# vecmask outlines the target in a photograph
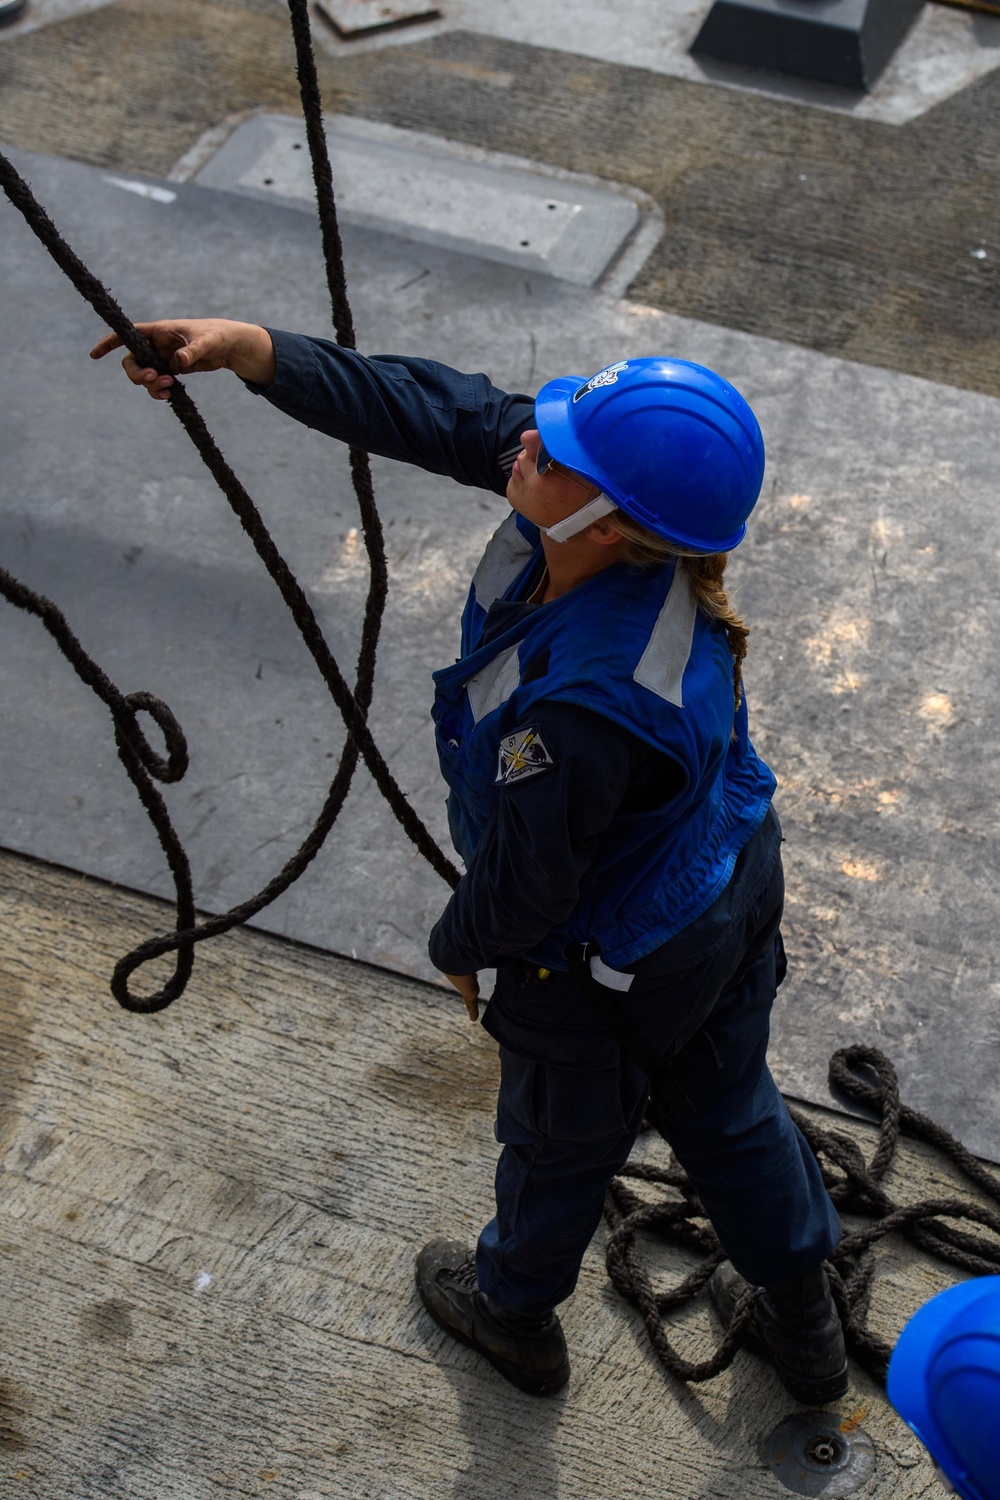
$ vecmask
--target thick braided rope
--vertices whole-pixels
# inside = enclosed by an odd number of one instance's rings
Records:
[[[147,693],[123,698],[84,652],[57,607],[0,571],[0,594],[40,617],[83,680],[94,688],[100,677],[106,686],[102,696],[114,715],[119,753],[158,835],[176,886],[177,930],[140,944],[116,965],[111,990],[125,1009],[147,1012],[163,1009],[182,993],[191,971],[194,944],[229,930],[258,913],[298,878],[322,846],[341,809],[360,753],[398,821],[437,873],[453,888],[460,877],[401,792],[371,735],[366,721],[374,680],[375,654],[387,587],[385,556],[367,456],[352,449],[351,466],[371,564],[371,582],[365,612],[355,694],[351,691],[329,649],[308,600],[272,540],[252,500],[224,458],[183,385],[175,379],[170,404],[236,514],[280,592],[348,728],[348,743],[315,826],[278,875],[251,899],[196,926],[188,860],[150,776],[158,776],[163,764],[134,725],[134,710],[150,711],[167,736],[181,731],[168,707]],[[308,18],[304,0],[289,0],[318,198],[336,332],[353,346],[354,335],[349,308]],[[164,371],[161,361],[106,289],[73,252],[9,160],[0,153],[0,185],[64,273],[140,363]],[[151,996],[134,996],[128,982],[139,966],[174,949],[178,956],[172,978]]]
[[[326,276],[337,343],[355,350],[356,338],[349,298],[328,147],[323,120],[322,101],[313,49],[307,0],[288,0],[298,79],[316,194]],[[363,619],[354,696],[361,713],[367,717],[374,687],[375,658],[388,591],[388,576],[383,530],[374,495],[369,456],[363,450],[349,449],[349,460],[369,563],[370,581]],[[334,819],[350,785],[359,754],[357,743],[348,737],[335,781],[338,791]]]
[[[897,1076],[888,1058],[876,1048],[858,1045],[836,1051],[830,1061],[830,1082],[856,1102],[877,1112],[880,1124],[876,1147],[868,1163],[856,1143],[841,1132],[822,1129],[793,1107],[789,1112],[819,1160],[830,1197],[843,1212],[872,1221],[844,1235],[829,1262],[832,1289],[843,1320],[849,1350],[877,1379],[884,1380],[892,1348],[868,1328],[876,1244],[889,1233],[901,1232],[932,1257],[978,1276],[1000,1273],[1000,1212],[958,1196],[930,1198],[906,1204],[896,1203],[881,1184],[894,1160],[901,1134],[923,1141],[944,1154],[964,1177],[1000,1206],[1000,1179],[937,1123],[900,1103]],[[730,1327],[712,1355],[701,1361],[686,1360],[674,1346],[665,1328],[664,1315],[692,1301],[706,1285],[725,1254],[683,1169],[635,1162],[626,1166],[608,1189],[605,1211],[609,1232],[606,1251],[607,1270],[615,1288],[641,1312],[652,1346],[666,1369],[676,1378],[693,1383],[711,1379],[730,1365],[750,1330],[756,1291],[752,1288],[738,1301]],[[638,1238],[642,1230],[701,1254],[703,1261],[674,1287],[657,1291],[645,1263]],[[651,1204],[632,1191],[627,1180],[655,1183],[672,1194]],[[957,1219],[989,1230],[989,1237],[954,1227]]]

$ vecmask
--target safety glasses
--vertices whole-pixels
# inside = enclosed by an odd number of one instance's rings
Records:
[[[544,475],[555,462],[545,447],[544,443],[540,442],[535,461],[537,473],[541,476]]]
[[[540,441],[535,460],[536,470],[539,476],[544,476],[547,472],[551,472],[560,474],[585,488],[595,488],[589,481],[574,473],[553,458],[546,448],[544,444]]]

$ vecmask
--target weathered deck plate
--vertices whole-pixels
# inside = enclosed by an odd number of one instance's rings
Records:
[[[642,216],[636,201],[625,192],[512,164],[492,153],[474,152],[412,131],[345,116],[327,117],[327,133],[341,221],[588,286],[597,283],[640,226]],[[200,185],[300,207],[315,215],[315,190],[302,119],[259,113],[239,125],[193,179]]]
[[[641,1319],[609,1287],[598,1233],[575,1296],[562,1310],[573,1365],[569,1387],[548,1402],[525,1396],[432,1324],[416,1298],[414,1253],[435,1232],[472,1236],[491,1207],[496,1056],[490,1038],[470,1027],[460,1004],[428,986],[244,931],[210,949],[186,998],[157,1018],[123,1017],[104,990],[104,969],[134,934],[167,918],[148,901],[0,854],[0,1293],[5,1311],[0,1349],[0,1493],[8,1500],[489,1500],[636,1500],[636,1496],[772,1500],[781,1492],[757,1445],[794,1406],[767,1367],[745,1352],[721,1378],[691,1389],[668,1381],[648,1348]],[[868,1430],[879,1449],[877,1479],[856,1500],[914,1500],[931,1492],[932,1465],[870,1379],[856,1368],[837,1417]],[[872,1326],[894,1339],[905,1316],[950,1279],[895,1238],[879,1247]],[[704,1301],[674,1320],[673,1336],[689,1358],[705,1358],[719,1337]],[[907,1150],[905,1196],[950,1191]],[[690,1267],[687,1256],[664,1248],[653,1269],[669,1285]]]
[[[317,0],[316,9],[333,27],[338,36],[349,40],[420,22],[437,19],[441,13],[438,7],[423,0],[366,0]]]

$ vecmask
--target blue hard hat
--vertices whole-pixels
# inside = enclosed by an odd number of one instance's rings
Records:
[[[1000,1276],[978,1277],[946,1290],[921,1307],[904,1328],[891,1357],[886,1390],[891,1403],[924,1444],[942,1472],[963,1500],[1000,1500]]]
[[[685,548],[700,552],[726,552],[743,540],[748,517],[759,495],[764,471],[764,448],[760,427],[749,405],[735,388],[708,368],[682,359],[657,357],[621,360],[588,379],[565,377],[548,382],[536,397],[535,420],[544,445],[554,459],[600,488],[620,509],[652,531]]]

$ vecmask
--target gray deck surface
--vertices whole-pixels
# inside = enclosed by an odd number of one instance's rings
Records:
[[[636,237],[645,215],[627,191],[539,171],[529,163],[518,164],[424,135],[341,115],[327,116],[325,127],[340,222],[502,263],[525,272],[606,289],[606,274]],[[299,116],[255,114],[236,127],[196,173],[174,169],[171,180],[184,180],[298,208],[315,217],[315,189],[304,120]],[[652,250],[663,222],[650,224],[644,237]]]
[[[770,454],[764,495],[732,572],[754,631],[747,679],[755,741],[778,774],[790,889],[786,933],[794,966],[775,1017],[774,1068],[783,1086],[800,1096],[829,1102],[824,1065],[834,1046],[862,1039],[887,1048],[915,1104],[958,1132],[975,1151],[1000,1158],[1000,1107],[997,1100],[997,699],[989,669],[999,607],[992,589],[975,586],[972,557],[991,567],[1000,547],[996,494],[996,400],[678,318],[427,248],[355,232],[348,236],[349,271],[362,348],[426,353],[526,390],[558,371],[590,372],[616,357],[665,349],[721,368],[759,411]],[[0,555],[13,573],[59,602],[89,648],[124,690],[147,689],[165,697],[189,734],[193,766],[168,799],[193,860],[198,903],[215,911],[246,897],[278,869],[315,818],[342,737],[334,713],[272,587],[170,411],[133,392],[111,360],[96,368],[85,360],[96,320],[4,205],[5,344],[20,355],[4,367]],[[120,189],[94,168],[18,155],[57,221],[134,317],[180,312],[229,314],[319,332],[327,327],[316,233],[305,215],[181,184],[169,205]],[[163,860],[114,755],[105,710],[74,679],[37,623],[5,607],[0,665],[3,829],[7,846],[161,895],[169,890]],[[458,613],[473,563],[506,503],[399,466],[375,464],[393,577],[372,724],[396,774],[441,840],[446,833],[427,713],[430,669],[456,655]],[[365,576],[344,454],[219,375],[195,383],[196,397],[307,589],[344,667],[352,662]],[[340,825],[308,876],[260,919],[272,931],[430,978],[423,943],[447,892],[409,847],[363,773]]]
[[[876,90],[890,90],[882,104],[949,96],[900,124],[864,117],[871,99],[850,95],[834,110],[819,102],[814,84],[777,99],[761,92],[776,75],[716,79],[669,76],[696,66],[683,52],[682,28],[698,29],[695,0],[552,0],[542,7],[527,0],[466,0],[446,9],[444,28],[404,28],[377,45],[337,43],[322,21],[316,27],[319,73],[327,109],[639,187],[658,203],[670,229],[631,287],[637,301],[688,316],[1000,396],[1000,156],[996,123],[1000,107],[1000,18],[928,4]],[[277,0],[118,0],[0,43],[3,116],[0,135],[14,145],[111,167],[165,177],[205,132],[242,111],[300,112],[285,3]],[[958,29],[975,69],[988,69],[975,81],[938,46],[909,48],[924,29],[935,36]],[[908,56],[913,66],[907,86],[890,77]]]
[[[773,1500],[789,1495],[760,1460],[758,1443],[795,1408],[766,1366],[746,1352],[717,1380],[689,1389],[667,1379],[649,1350],[639,1317],[612,1291],[603,1266],[603,1231],[594,1239],[577,1292],[562,1312],[574,1368],[567,1389],[549,1402],[522,1395],[428,1321],[413,1289],[413,1255],[434,1232],[471,1238],[490,1209],[496,1057],[488,1036],[470,1027],[460,1004],[428,986],[244,931],[210,948],[185,999],[158,1018],[124,1017],[105,992],[105,970],[122,947],[168,915],[149,901],[10,856],[0,856],[0,1303],[0,1492],[6,1500],[569,1500]],[[939,1493],[928,1459],[869,1379],[853,1366],[850,1392],[830,1410],[876,1443],[876,1472],[857,1500],[933,1500]],[[872,1326],[892,1339],[910,1312],[952,1278],[893,1239],[879,1251]],[[888,1188],[903,1198],[951,1194],[957,1185],[920,1151],[906,1150]],[[689,1357],[705,1357],[719,1335],[703,1302],[676,1320],[675,1337]],[[661,1249],[655,1269],[668,1286],[689,1262]],[[869,1156],[873,1131],[858,1124],[852,1131]],[[639,1149],[663,1160],[654,1142]]]

